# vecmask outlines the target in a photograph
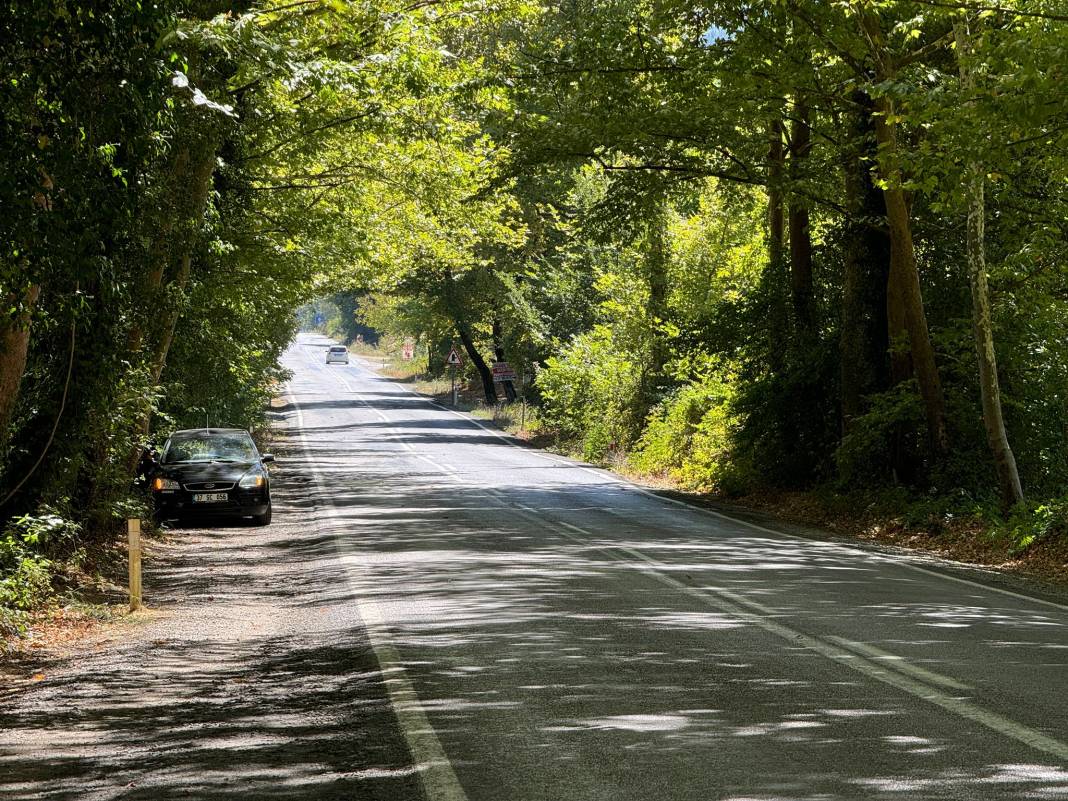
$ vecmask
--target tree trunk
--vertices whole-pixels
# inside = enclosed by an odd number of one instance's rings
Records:
[[[139,358],[147,328],[151,328],[154,322],[155,302],[161,295],[169,259],[169,249],[172,244],[173,231],[176,219],[179,215],[174,213],[164,213],[158,221],[158,228],[153,239],[149,254],[150,267],[142,278],[140,290],[142,297],[145,301],[141,316],[136,318],[128,334],[128,347],[134,358]],[[168,184],[177,191],[185,189],[190,180],[188,175],[190,156],[189,146],[178,149],[170,166]]]
[[[843,434],[848,433],[854,420],[866,411],[865,397],[884,390],[889,386],[887,291],[890,246],[885,228],[886,209],[882,194],[871,179],[870,164],[875,155],[870,96],[858,90],[851,99],[858,110],[852,114],[849,134],[855,144],[848,149],[843,166],[848,213],[844,233],[844,258],[840,352],[841,400]]]
[[[465,349],[480,376],[483,386],[486,402],[491,405],[496,403],[498,399],[494,385],[492,373],[474,342],[467,326],[458,319],[455,323],[458,334]]]
[[[177,269],[168,287],[178,294],[184,292],[190,277],[193,251],[199,240],[199,229],[202,223],[211,189],[216,157],[215,149],[210,147],[192,167],[188,189],[190,199],[189,208],[188,230],[183,240]],[[173,339],[176,325],[181,315],[181,301],[175,298],[165,313],[150,363],[150,374],[155,385],[160,380]]]
[[[767,209],[768,223],[768,259],[767,284],[769,291],[770,314],[769,319],[769,361],[773,371],[781,371],[784,351],[780,345],[787,340],[788,324],[784,298],[785,226],[782,184],[785,164],[785,151],[783,141],[783,126],[780,118],[776,117],[768,126],[768,205]]]
[[[879,145],[879,166],[884,185],[884,193],[891,246],[891,259],[888,286],[888,314],[892,341],[901,325],[907,334],[912,366],[920,390],[931,448],[936,455],[945,454],[948,445],[942,387],[923,305],[922,293],[912,236],[910,215],[904,189],[897,136],[896,110],[892,98],[884,95],[878,98],[875,105],[875,123],[876,139]],[[877,17],[869,10],[862,10],[858,18],[875,64],[878,81],[885,82],[896,80],[896,68]]]
[[[158,283],[155,291],[150,297],[147,329],[153,333],[148,343],[145,329],[137,326],[131,332],[129,343],[139,345],[152,389],[160,382],[182,309],[181,295],[189,282],[194,249],[197,245],[211,190],[216,158],[216,146],[201,142],[199,158],[179,154],[173,174],[177,181],[174,190],[181,198],[175,211],[180,217],[176,224],[166,221],[160,230],[154,250],[160,254],[160,260],[146,277],[147,284]],[[134,434],[142,439],[150,430],[151,410],[146,407],[135,422]],[[136,443],[128,458],[127,467],[134,471],[140,458],[140,446]],[[176,251],[178,255],[171,279],[163,283],[168,272],[166,255]]]
[[[806,202],[795,192],[791,192],[788,214],[789,224],[790,270],[791,297],[794,316],[794,326],[800,342],[809,343],[815,339],[815,319],[812,262],[812,250],[809,212]],[[802,176],[804,162],[811,150],[811,132],[809,122],[809,110],[805,101],[801,98],[795,102],[795,118],[791,128],[790,147],[790,165],[791,181],[796,183]]]
[[[981,166],[975,159],[967,162],[965,191],[967,202],[967,258],[972,300],[973,332],[977,350],[983,419],[989,445],[994,456],[1002,499],[1005,507],[1010,507],[1025,499],[1014,454],[1009,444],[1003,416],[992,327],[992,318],[985,260],[985,177]],[[958,22],[955,26],[956,47],[962,88],[968,93],[975,89],[975,77],[970,65],[971,43],[965,24]]]
[[[911,232],[911,224],[904,193],[901,188],[889,185],[884,189],[891,242],[891,257],[888,296],[891,300],[888,316],[891,337],[898,335],[898,326],[903,326],[907,334],[912,365],[922,398],[930,443],[935,454],[943,454],[947,448],[944,402],[939,373],[923,305],[922,295]]]
[[[3,321],[0,331],[0,443],[6,442],[11,418],[14,411],[26,365],[30,339],[32,313],[40,294],[40,285],[32,284],[24,291],[20,299],[13,294],[7,297],[7,306],[18,304],[19,310],[13,317]]]
[[[661,197],[656,200],[656,206],[647,220],[645,250],[645,275],[648,291],[646,314],[654,329],[650,333],[650,358],[643,382],[647,406],[655,403],[664,378],[664,369],[669,357],[668,343],[662,327],[668,316],[668,263],[669,259],[667,237],[668,212],[667,198]]]

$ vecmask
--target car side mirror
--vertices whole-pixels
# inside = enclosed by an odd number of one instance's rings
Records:
[[[271,454],[261,454],[261,462],[265,464],[275,462],[275,457]]]

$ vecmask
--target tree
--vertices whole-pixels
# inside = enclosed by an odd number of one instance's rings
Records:
[[[973,325],[979,369],[979,382],[984,423],[990,447],[994,455],[1003,503],[1007,508],[1023,500],[1023,490],[1014,454],[1009,444],[1003,416],[994,345],[986,265],[985,226],[984,172],[981,164],[973,158],[966,163],[967,243],[968,275],[971,290]],[[976,91],[974,56],[967,21],[957,21],[953,27],[962,88],[966,94]]]

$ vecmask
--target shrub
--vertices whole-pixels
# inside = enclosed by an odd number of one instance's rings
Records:
[[[730,451],[734,421],[730,411],[731,388],[721,380],[711,377],[682,386],[650,415],[648,424],[631,459],[631,464],[638,470],[652,474],[666,475],[692,488],[709,489],[722,489],[726,478],[733,475]]]
[[[0,537],[0,635],[7,636],[24,632],[27,618],[26,612],[45,603],[52,595],[53,558],[59,552],[72,546],[80,531],[80,527],[49,509],[36,516],[27,515],[13,520]]]
[[[1033,502],[1024,502],[1015,506],[1003,522],[993,527],[992,535],[1008,538],[1013,553],[1021,553],[1037,543],[1058,536],[1068,536],[1068,496],[1039,503]]]
[[[561,354],[548,360],[547,367],[539,372],[536,383],[544,404],[540,417],[543,425],[557,431],[563,439],[578,443],[585,459],[601,460],[612,454],[623,452],[635,441],[642,425],[642,357],[616,345],[611,327],[600,325],[579,337]]]
[[[835,459],[840,486],[857,488],[883,485],[893,480],[895,465],[901,454],[895,454],[895,448],[904,450],[914,455],[906,461],[916,462],[916,455],[925,447],[916,433],[924,429],[923,409],[914,381],[903,382],[890,390],[871,396],[869,412],[855,419],[835,452]]]

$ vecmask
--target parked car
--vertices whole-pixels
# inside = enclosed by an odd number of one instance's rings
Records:
[[[260,454],[249,433],[241,429],[196,429],[176,431],[166,442],[156,464],[149,482],[158,518],[183,520],[208,517],[251,518],[256,525],[268,525],[271,521],[272,511],[269,473],[265,465],[274,461],[272,454]]]
[[[335,345],[328,348],[326,355],[326,364],[336,363],[349,364],[349,353],[346,347],[341,345]]]

